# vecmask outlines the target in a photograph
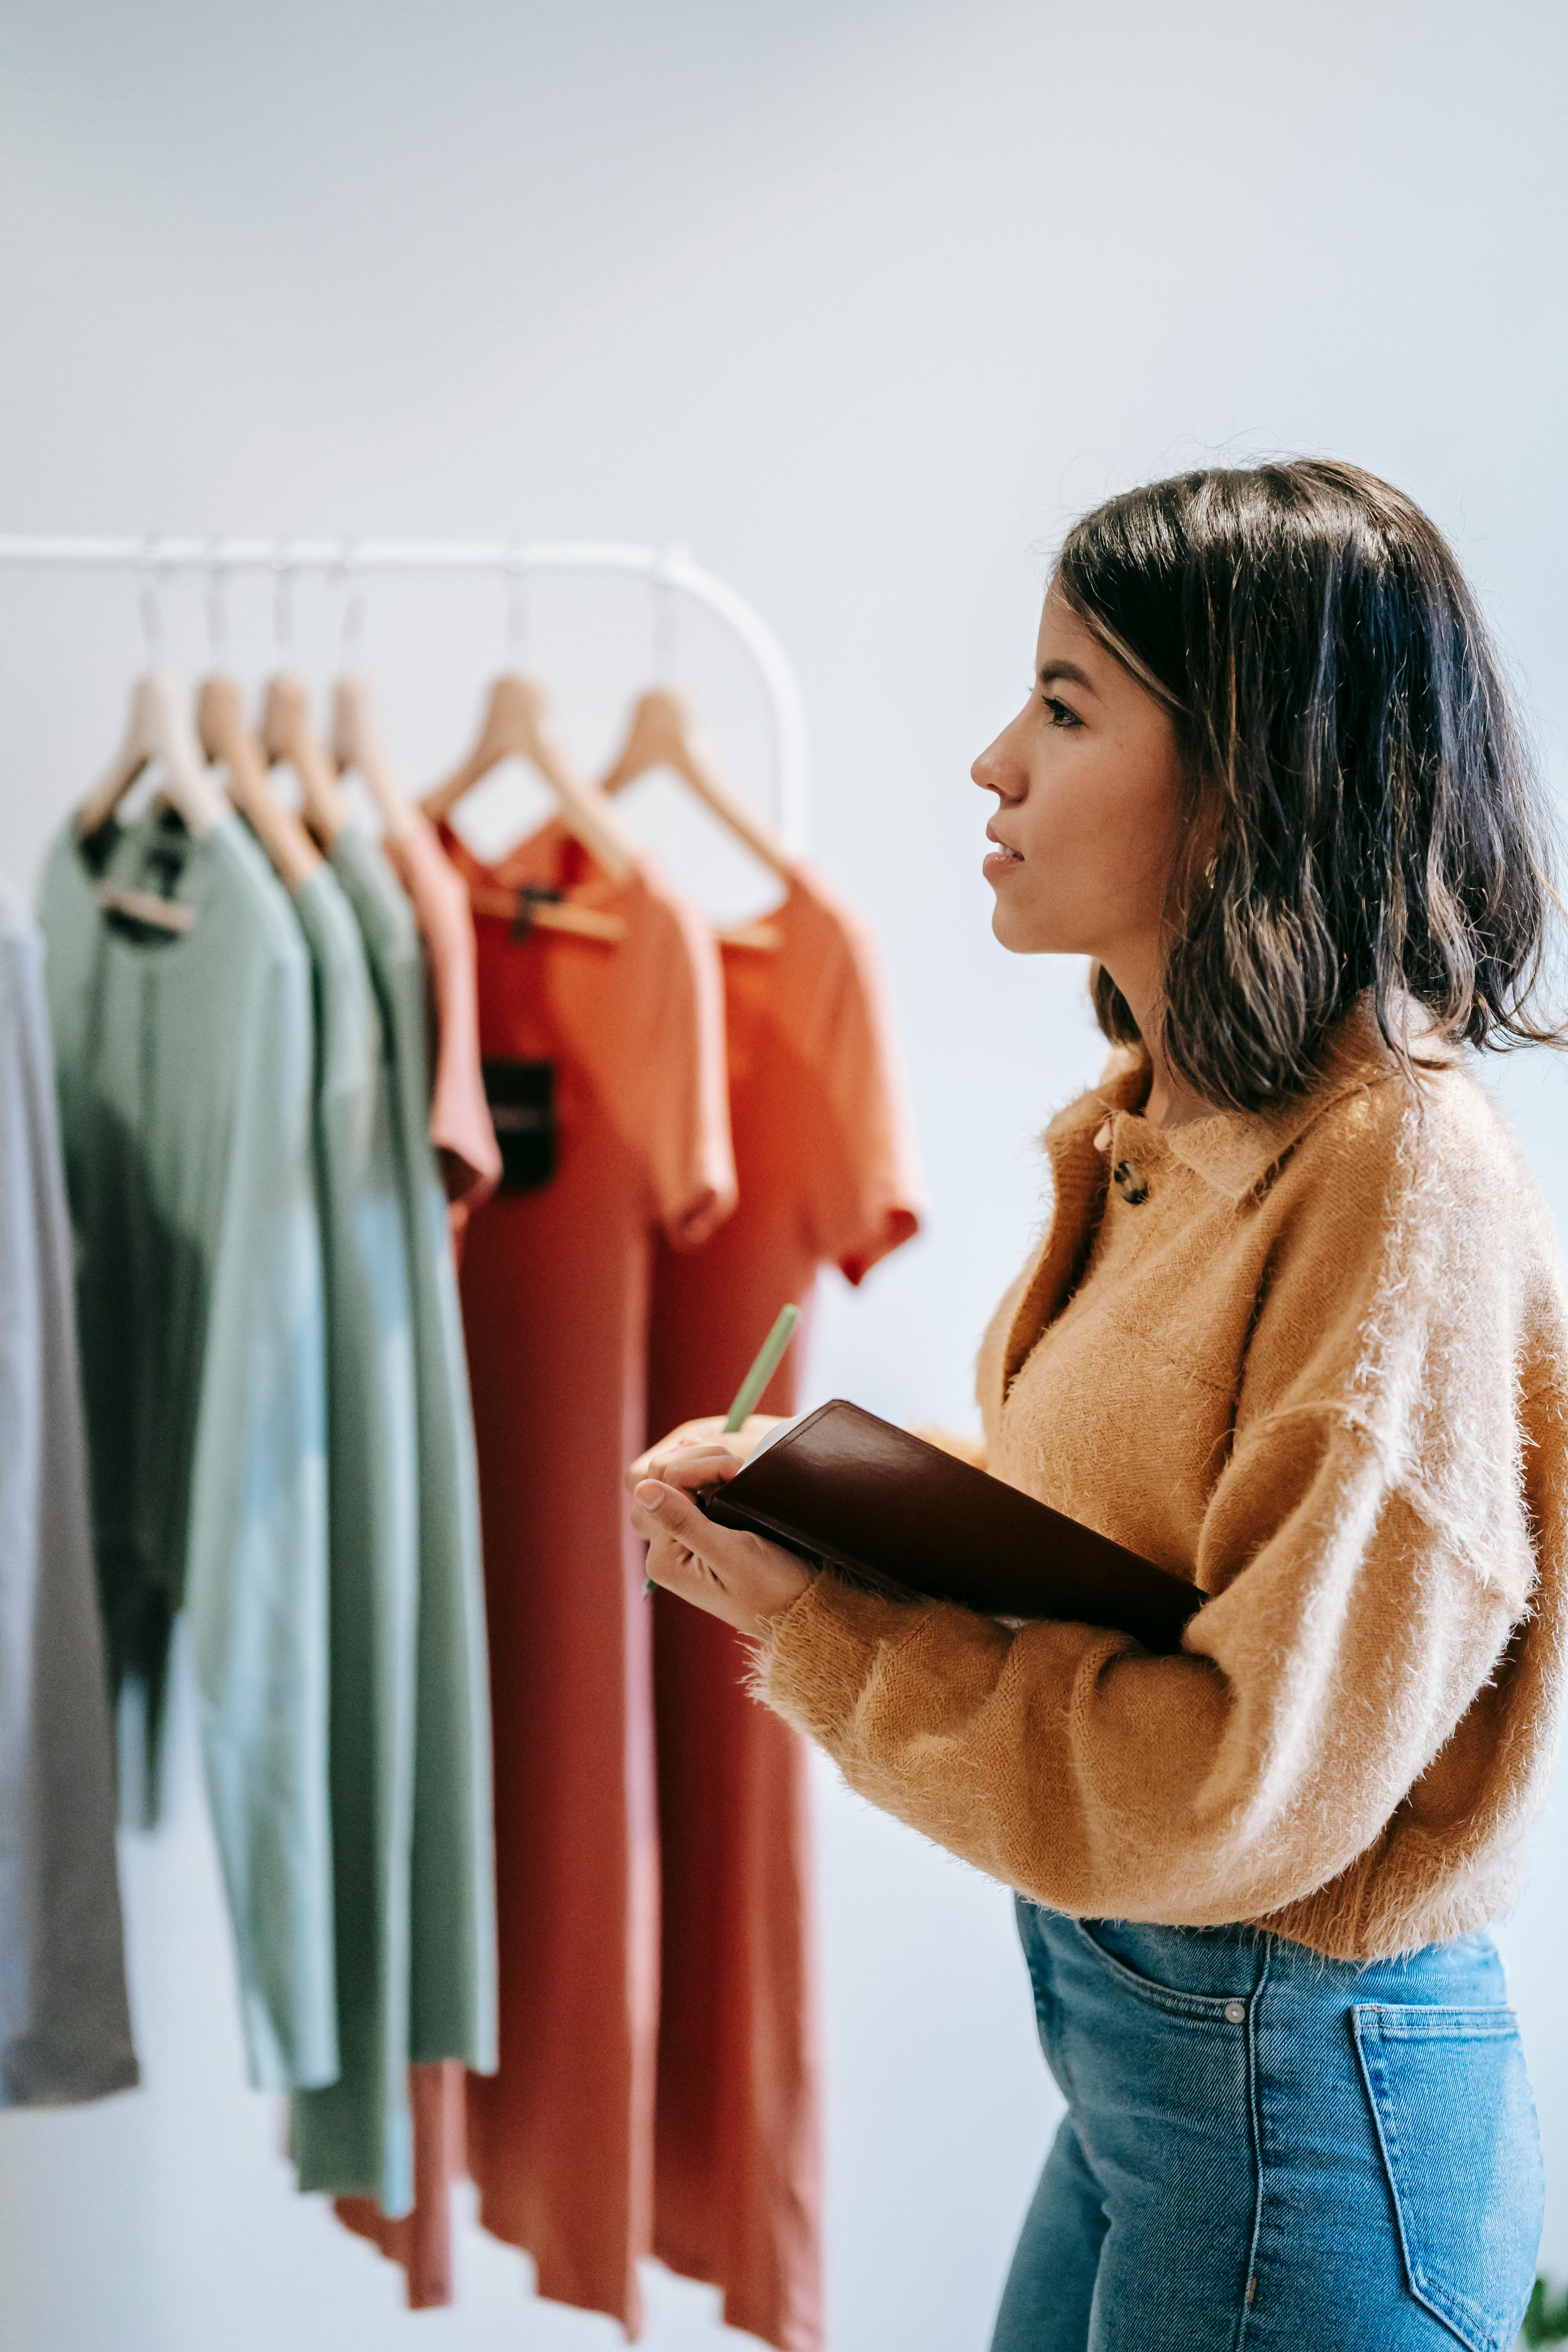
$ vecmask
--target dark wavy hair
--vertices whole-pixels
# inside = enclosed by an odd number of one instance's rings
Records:
[[[1414,997],[1443,1036],[1496,1049],[1566,1041],[1540,1002],[1554,894],[1546,807],[1496,654],[1453,553],[1432,522],[1402,492],[1348,463],[1310,459],[1186,473],[1116,497],[1080,520],[1061,547],[1054,580],[1071,608],[1172,714],[1185,775],[1186,815],[1168,904],[1160,1044],[1173,1071],[1213,1104],[1250,1109],[1310,1087],[1328,1030],[1367,991],[1384,1037],[1409,1071],[1403,1007]],[[1101,966],[1091,984],[1100,1026],[1112,1041],[1138,1041],[1131,1008]]]

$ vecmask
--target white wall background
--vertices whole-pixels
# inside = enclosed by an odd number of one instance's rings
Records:
[[[821,1319],[812,1381],[899,1416],[965,1417],[975,1336],[1026,1245],[1039,1192],[1031,1137],[1096,1060],[1076,970],[1010,963],[990,941],[970,759],[1026,691],[1042,552],[1070,512],[1134,478],[1194,460],[1290,449],[1347,454],[1406,486],[1454,536],[1510,651],[1557,778],[1564,719],[1564,89],[1568,22],[1552,0],[1320,0],[1312,7],[958,0],[402,5],[12,0],[0,32],[0,528],[678,537],[760,604],[799,666],[814,733],[816,852],[885,942],[930,1184],[930,1233]],[[529,2303],[521,2258],[468,2231],[457,2312],[405,2315],[396,2275],[289,2189],[271,2108],[242,2089],[226,1951],[201,1810],[189,1777],[176,1822],[125,1854],[143,2091],[81,2114],[0,2116],[0,2336],[17,2352],[326,2352],[326,2347],[609,2347],[611,2323]],[[1052,2114],[1003,1895],[833,1789],[820,1785],[830,2040],[833,2342],[843,2352],[977,2352]],[[125,582],[0,574],[0,866],[30,888],[46,839],[112,748],[141,641]],[[398,584],[374,595],[365,650],[400,762],[421,783],[462,750],[503,636],[498,590]],[[606,751],[648,658],[645,603],[540,587],[531,649],[585,760]],[[1508,1943],[1543,2111],[1552,2182],[1546,2258],[1568,2267],[1568,2027],[1561,2020],[1562,1832],[1552,1822]],[[680,657],[738,783],[765,791],[765,737],[730,655],[693,625]],[[1499,1075],[1559,1212],[1568,1215],[1568,1074],[1538,1059]],[[709,2296],[656,2281],[658,2352],[718,2343]],[[640,819],[710,896],[736,883],[654,796]],[[268,662],[266,588],[233,591],[233,660],[255,677]],[[338,642],[331,598],[300,590],[298,660],[324,679]],[[205,661],[199,593],[168,599],[176,662]]]

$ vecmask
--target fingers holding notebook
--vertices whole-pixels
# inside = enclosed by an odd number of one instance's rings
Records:
[[[680,1486],[689,1491],[721,1482],[747,1460],[761,1440],[782,1423],[782,1415],[756,1412],[748,1417],[739,1431],[729,1432],[721,1416],[710,1416],[682,1423],[627,1466],[624,1481],[627,1493],[633,1492],[639,1481],[651,1477]],[[678,1457],[693,1451],[718,1464],[717,1471],[700,1477],[693,1476],[694,1465],[675,1468]]]
[[[648,1543],[647,1572],[654,1583],[729,1623],[744,1635],[761,1638],[770,1620],[792,1606],[811,1583],[811,1574],[795,1557],[763,1538],[715,1526],[681,1486],[645,1477],[634,1488],[633,1527]],[[717,1466],[724,1458],[716,1447],[708,1459]]]

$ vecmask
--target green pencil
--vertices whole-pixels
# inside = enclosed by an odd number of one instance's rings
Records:
[[[784,1306],[744,1378],[723,1424],[724,1434],[738,1433],[750,1416],[785,1353],[799,1320],[800,1309],[795,1304]],[[645,1580],[645,1597],[658,1589],[650,1578]]]
[[[791,1304],[784,1306],[747,1374],[734,1400],[724,1424],[724,1433],[738,1433],[753,1410],[782,1360],[799,1321],[800,1308]]]

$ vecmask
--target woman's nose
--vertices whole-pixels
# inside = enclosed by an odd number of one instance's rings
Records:
[[[973,782],[981,788],[996,793],[1000,799],[1007,797],[1006,767],[1005,757],[1005,737],[998,737],[975,758],[970,772]]]

